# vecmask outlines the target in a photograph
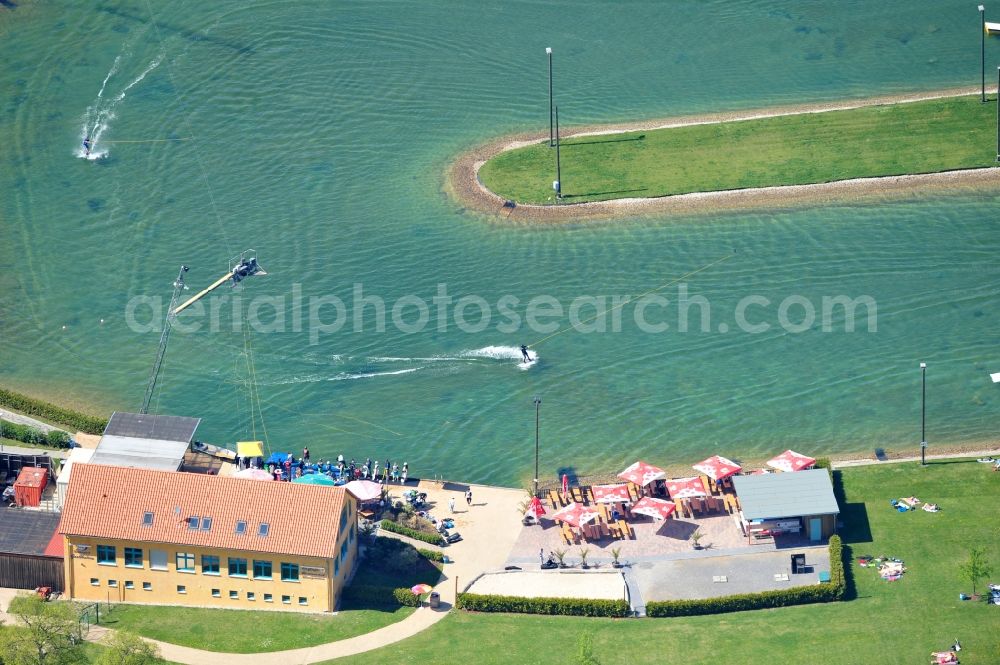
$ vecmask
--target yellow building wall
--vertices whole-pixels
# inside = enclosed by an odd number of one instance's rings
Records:
[[[101,601],[302,612],[329,612],[335,609],[345,582],[357,560],[356,503],[352,500],[346,500],[346,527],[338,533],[334,559],[257,553],[247,551],[72,536],[65,536],[65,589],[73,600]],[[246,559],[246,576],[231,576],[227,565],[230,557]],[[98,545],[115,546],[115,564],[97,562]],[[254,578],[254,560],[272,562],[271,579]],[[299,565],[299,581],[281,581],[282,562]],[[142,566],[125,566],[125,547],[142,549]],[[219,574],[204,573],[202,559],[203,555],[219,557]],[[177,569],[179,552],[194,555],[193,573]],[[166,553],[166,569],[152,569],[153,550]]]

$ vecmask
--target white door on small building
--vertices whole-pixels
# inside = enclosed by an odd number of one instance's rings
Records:
[[[814,517],[809,519],[810,531],[810,541],[817,542],[822,539],[822,520],[818,517]]]

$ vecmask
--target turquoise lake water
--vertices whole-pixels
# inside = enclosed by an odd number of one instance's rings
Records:
[[[160,333],[130,331],[125,310],[136,296],[168,298],[180,264],[189,264],[189,295],[226,271],[230,257],[252,247],[269,273],[240,287],[240,298],[286,298],[285,332],[252,332],[258,392],[271,449],[407,460],[414,473],[512,485],[530,477],[534,453],[534,394],[541,397],[541,475],[620,469],[640,457],[654,463],[692,462],[713,453],[751,459],[793,448],[811,455],[920,444],[920,360],[929,363],[927,417],[930,446],[995,439],[1000,396],[986,374],[1000,370],[997,193],[958,192],[763,213],[651,218],[530,228],[472,215],[442,193],[443,171],[456,153],[505,132],[545,129],[549,116],[545,46],[554,48],[556,96],[564,126],[977,85],[980,77],[978,13],[968,2],[694,2],[676,3],[519,2],[43,3],[15,0],[0,7],[0,341],[0,384],[62,402],[103,410],[139,408]],[[355,284],[391,305],[409,294],[430,302],[441,283],[454,298],[520,299],[550,296],[567,308],[578,296],[639,295],[732,253],[732,257],[686,280],[688,293],[711,302],[709,329],[678,332],[678,310],[649,308],[650,318],[671,323],[666,333],[643,332],[634,323],[634,306],[623,307],[621,332],[565,332],[537,344],[541,362],[524,372],[513,361],[518,344],[540,342],[546,332],[500,330],[498,309],[486,331],[438,330],[436,314],[421,332],[376,331],[374,309],[336,333],[294,328],[293,291],[304,303],[329,295],[350,302]],[[155,412],[202,417],[200,438],[220,444],[263,434],[248,405],[245,339],[224,314],[222,331],[173,332],[154,403]],[[799,297],[790,319],[838,294],[877,302],[877,331],[845,332],[842,314],[825,333],[818,319],[806,332],[789,333],[778,323],[779,302]],[[755,335],[737,329],[739,301],[756,294],[772,304],[748,309],[748,318],[771,328]],[[95,159],[84,159],[80,145],[85,133],[96,135]],[[1000,61],[1000,44],[987,44],[988,71]],[[677,285],[661,293],[676,302]]]

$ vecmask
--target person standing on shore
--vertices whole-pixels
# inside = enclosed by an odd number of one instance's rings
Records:
[[[302,459],[303,457],[304,462],[309,463],[310,461],[310,452],[308,448],[309,447],[304,447],[303,450],[303,454]]]
[[[455,513],[455,500],[452,496],[449,500],[449,509],[451,513]]]
[[[401,476],[401,483],[405,485],[407,480],[408,472],[408,462],[404,462],[402,469]]]
[[[465,497],[468,506],[472,506],[472,492],[471,488],[470,488],[466,490]]]

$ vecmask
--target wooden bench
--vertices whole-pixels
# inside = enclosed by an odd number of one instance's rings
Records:
[[[579,487],[574,487],[570,489],[574,500],[579,503],[584,503],[583,495]]]
[[[627,538],[630,539],[634,537],[634,534],[629,524],[623,520],[618,520],[616,525],[623,539]]]
[[[555,490],[549,490],[548,495],[549,500],[553,509],[554,510],[558,510],[562,505],[561,499],[558,494]]]

